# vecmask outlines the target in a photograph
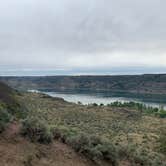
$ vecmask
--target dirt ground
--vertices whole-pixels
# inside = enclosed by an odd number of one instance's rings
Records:
[[[44,145],[33,143],[20,136],[19,132],[20,130],[20,126],[18,122],[14,122],[10,124],[9,124],[6,130],[0,136],[0,166],[93,166],[97,165],[87,159],[83,156],[79,154],[78,154],[72,149],[68,146],[60,142],[56,141],[49,145]]]

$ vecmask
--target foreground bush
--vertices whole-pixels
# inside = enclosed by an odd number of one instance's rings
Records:
[[[11,119],[11,115],[7,112],[8,111],[2,108],[0,108],[0,132],[2,132],[5,128],[5,127],[10,120]]]
[[[22,123],[22,129],[21,133],[25,136],[29,138],[33,142],[46,143],[50,143],[53,139],[53,137],[49,127],[48,127],[47,123],[43,121],[36,118],[30,117],[26,118]]]
[[[80,134],[80,135],[73,137],[68,140],[68,142],[76,151],[81,153],[88,157],[89,158],[94,161],[102,160],[106,160],[110,162],[113,166],[116,165],[117,165],[117,160],[118,158],[116,149],[114,145],[109,142],[104,141],[100,138],[95,136],[87,136],[84,134]]]
[[[96,136],[91,136],[84,133],[81,133],[76,130],[71,129],[61,126],[53,126],[51,127],[51,131],[52,133],[54,138],[57,139],[61,140],[62,142],[67,144],[71,146],[75,151],[84,155],[90,159],[96,162],[99,160],[106,160],[110,162],[113,166],[116,165],[117,165],[117,152],[115,146],[109,142],[104,141],[100,138]]]
[[[63,126],[57,126],[59,127],[55,126],[51,126],[50,129],[54,139],[58,139],[64,143],[66,143],[68,136],[69,138],[72,134],[72,130],[70,130],[67,128]]]

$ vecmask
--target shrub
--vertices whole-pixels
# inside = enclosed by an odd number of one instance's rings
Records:
[[[54,125],[50,126],[50,132],[52,133],[52,137],[55,139],[58,139],[64,143],[67,143],[68,141],[71,137],[76,135],[77,134],[77,130],[66,128],[68,127],[62,126],[57,126]]]
[[[26,136],[33,142],[46,143],[50,143],[52,141],[53,137],[53,136],[49,127],[47,123],[43,121],[33,117],[29,117],[24,120],[23,119],[22,125],[22,129],[21,133],[25,136]]]
[[[131,157],[132,162],[133,160],[133,164],[139,164],[143,166],[148,166],[149,165],[148,158],[147,154],[145,153],[139,152],[141,151],[136,151],[136,153],[135,151]]]
[[[79,100],[77,104],[79,105],[83,105],[82,104]]]
[[[103,159],[106,160],[110,161],[112,165],[117,165],[117,156],[118,158],[117,153],[117,151],[114,145],[109,142],[104,142],[101,144],[97,145],[96,149],[101,152]]]
[[[166,135],[164,134],[160,136],[159,141],[159,145],[160,143],[159,147],[159,151],[166,155]],[[166,133],[166,132],[165,131],[165,133]]]
[[[68,141],[68,145],[69,143],[75,151],[78,152],[84,153],[85,147],[88,146],[89,142],[89,138],[84,134],[81,133],[81,134],[75,136],[69,137],[67,143]]]
[[[161,118],[166,118],[166,111],[165,110],[161,110],[156,114]]]
[[[90,147],[86,149],[86,154],[84,155],[88,156],[88,158],[94,161],[102,160],[103,159],[103,155],[101,151],[99,150],[97,146],[93,146],[95,147]]]
[[[101,107],[105,105],[103,104],[102,102],[100,105]]]
[[[7,112],[7,110],[0,108],[0,132],[2,132],[5,128],[5,127],[10,120],[11,119],[11,115]]]
[[[163,160],[161,156],[159,154],[155,153],[154,153],[143,148],[138,147],[136,144],[128,144],[127,146],[125,145],[120,145],[118,148],[118,153],[120,157],[120,159],[125,159],[129,160],[132,164],[134,166],[142,165],[143,166],[164,166]]]
[[[110,104],[106,105],[108,106],[115,107],[119,107],[124,108],[124,107],[138,110],[139,112],[140,110],[140,113],[148,114],[152,114],[156,115],[161,118],[166,118],[166,110],[163,110],[165,109],[161,106],[160,108],[155,107],[147,106],[145,104],[134,102],[124,102],[124,103],[116,101],[117,102],[114,102]]]
[[[70,144],[75,151],[83,154],[89,158],[90,159],[94,161],[101,160],[106,160],[110,162],[111,162],[112,165],[116,165],[117,163],[117,152],[115,146],[109,142],[106,142],[102,140],[98,137],[94,136],[88,136],[83,133],[80,134],[72,137],[68,140],[68,144]]]
[[[95,107],[97,107],[99,105],[96,103],[91,104]]]

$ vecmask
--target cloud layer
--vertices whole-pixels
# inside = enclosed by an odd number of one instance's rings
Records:
[[[46,0],[4,0],[0,6],[0,74],[12,70],[14,72],[19,69],[23,71],[47,70],[55,71],[54,75],[60,71],[64,74],[90,73],[104,73],[111,74],[118,69],[119,73],[129,73],[135,70],[142,73],[152,72],[159,71],[166,72],[166,35],[165,31],[166,27],[166,12],[165,8],[166,4],[166,0],[101,0]]]

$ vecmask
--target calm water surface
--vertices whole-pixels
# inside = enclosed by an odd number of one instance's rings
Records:
[[[133,94],[109,92],[107,91],[101,92],[86,90],[42,90],[38,90],[43,93],[44,93],[53,97],[59,97],[64,99],[67,101],[76,103],[80,102],[83,104],[89,104],[94,103],[101,104],[101,103],[106,105],[107,104],[117,101],[124,102],[128,102],[132,101],[134,102],[138,102],[148,105],[146,106],[158,107],[163,106],[166,110],[166,96],[162,96],[146,95],[133,95]]]

